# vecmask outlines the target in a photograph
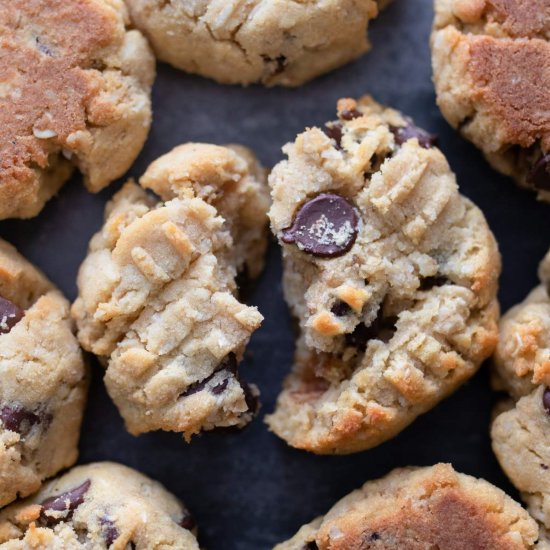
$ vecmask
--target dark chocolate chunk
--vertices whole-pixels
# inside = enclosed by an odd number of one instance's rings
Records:
[[[550,389],[549,387],[545,387],[543,394],[542,400],[543,406],[545,410],[549,415],[550,413]]]
[[[339,114],[340,118],[344,120],[349,121],[362,116],[361,112],[355,109],[347,110],[348,109],[341,111]]]
[[[235,376],[237,372],[236,354],[230,353],[208,377],[202,380],[190,385],[184,393],[179,396],[182,397],[187,397],[196,393],[204,389],[208,383],[212,380],[217,373],[221,371],[228,371],[231,375]],[[228,379],[226,379],[224,388],[218,391],[217,393],[221,393],[227,384]],[[223,382],[214,387],[212,391],[223,384]]]
[[[441,275],[437,275],[435,276],[431,276],[423,278],[420,283],[419,290],[424,291],[430,290],[435,287],[444,286],[450,282],[445,276]]]
[[[340,300],[339,300],[335,302],[331,308],[331,313],[339,317],[343,317],[349,314],[352,310],[352,308],[346,303]]]
[[[84,502],[84,498],[92,482],[88,479],[79,486],[59,495],[50,497],[46,499],[41,503],[42,509],[40,519],[45,524],[50,526],[70,518],[75,510]],[[53,515],[49,515],[48,512],[66,512],[64,516]]]
[[[0,334],[9,333],[14,326],[24,317],[24,311],[12,302],[4,298],[0,297]]]
[[[21,407],[4,405],[0,409],[0,419],[6,429],[24,435],[28,433],[34,425],[38,424],[47,419],[47,416],[34,413]]]
[[[102,535],[104,539],[107,546],[109,546],[114,543],[115,540],[120,536],[120,532],[113,521],[107,517],[100,518],[100,523],[102,527]]]
[[[335,141],[337,149],[341,149],[341,142],[343,134],[342,129],[342,124],[339,122],[330,122],[325,125],[323,132],[331,139]]]
[[[282,240],[286,243],[295,243],[302,250],[315,256],[326,258],[333,258],[343,255],[351,249],[357,237],[359,220],[359,216],[354,206],[345,198],[332,193],[322,193],[305,203],[299,210],[291,227],[282,231]]]
[[[550,191],[550,153],[542,156],[533,166],[527,177],[527,183],[537,189],[545,191]]]
[[[397,317],[393,316],[388,317],[384,317],[382,313],[382,307],[380,307],[377,318],[368,326],[363,323],[359,324],[352,333],[346,335],[346,344],[351,347],[354,347],[360,350],[365,350],[369,341],[373,339],[378,339],[384,342],[388,342],[396,331],[395,325],[397,321]]]
[[[427,132],[421,128],[417,127],[411,119],[406,118],[408,125],[403,127],[389,127],[394,136],[396,145],[402,145],[408,140],[416,138],[418,141],[420,146],[426,149],[436,146],[438,141],[438,137]]]
[[[196,527],[196,522],[192,515],[191,514],[187,509],[184,509],[183,513],[183,517],[181,519],[178,523],[178,525],[179,525],[185,529],[191,531]]]

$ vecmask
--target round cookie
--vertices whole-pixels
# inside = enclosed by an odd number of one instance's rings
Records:
[[[302,527],[292,539],[276,546],[274,550],[424,550],[432,549],[453,550],[475,549],[494,550],[523,550],[548,548],[537,543],[538,531],[536,523],[521,506],[499,489],[484,480],[458,473],[448,464],[438,464],[431,467],[397,469],[380,480],[370,481],[335,504],[327,514]]]
[[[154,190],[165,202],[159,202],[134,183],[128,182],[107,206],[104,227],[92,239],[88,255],[81,267],[78,279],[79,296],[71,309],[78,326],[78,337],[83,347],[99,356],[107,365],[105,380],[108,391],[118,407],[130,432],[135,434],[158,429],[182,432],[187,439],[199,431],[228,426],[242,427],[252,419],[257,409],[257,389],[241,381],[236,368],[248,341],[263,319],[257,309],[240,303],[235,296],[237,290],[235,279],[239,272],[256,277],[261,270],[267,242],[267,212],[269,197],[264,172],[250,152],[241,147],[188,144],[175,149],[152,164],[141,180],[143,186]]]
[[[431,135],[413,125],[412,120],[365,97],[358,102],[348,99],[338,102],[338,120],[328,123],[325,129],[309,128],[283,149],[289,159],[276,165],[270,176],[273,204],[269,213],[273,231],[283,247],[285,297],[301,328],[293,371],[286,380],[274,413],[266,419],[271,429],[293,446],[319,453],[349,453],[373,447],[394,435],[472,376],[483,360],[491,354],[496,343],[498,310],[496,296],[500,258],[495,241],[480,210],[459,194],[454,175]]]
[[[480,149],[493,167],[499,171],[514,178],[519,185],[537,192],[540,199],[550,200],[550,71],[550,0],[436,0],[434,27],[431,40],[433,72],[438,104],[447,121]]]
[[[150,94],[155,71],[153,55],[141,32],[129,28],[128,13],[122,0],[15,0],[4,4],[0,13],[0,72],[2,83],[0,98],[0,219],[15,217],[28,218],[36,215],[69,177],[75,165],[83,174],[86,187],[93,192],[98,191],[127,171],[144,145],[151,122]]]
[[[48,482],[37,494],[20,502],[15,503],[0,512],[0,549],[5,550],[22,550],[30,548],[45,548],[69,550],[90,549],[96,550],[107,549],[159,550],[168,548],[176,550],[200,550],[194,534],[195,526],[194,520],[182,503],[159,483],[132,469],[115,463],[104,462],[75,467],[61,477]]]
[[[368,22],[378,14],[377,2],[373,0],[326,0],[322,2],[297,2],[293,0],[209,0],[201,2],[183,2],[179,0],[127,0],[133,22],[148,38],[158,58],[180,69],[212,78],[222,83],[296,86],[359,57],[369,49],[366,33]]]
[[[499,407],[491,431],[493,448],[502,467],[512,482],[520,491],[532,514],[543,526],[546,533],[550,530],[550,344],[550,251],[541,264],[539,272],[541,284],[532,291],[523,302],[517,305],[504,315],[500,324],[500,338],[494,358],[496,388],[508,392],[511,398]]]
[[[0,507],[19,497],[24,497],[38,490],[43,480],[74,464],[78,454],[77,448],[87,389],[87,373],[79,346],[74,335],[67,301],[45,276],[21,256],[11,245],[0,239]]]

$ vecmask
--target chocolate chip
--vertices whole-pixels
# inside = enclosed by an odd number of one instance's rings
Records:
[[[527,183],[535,188],[539,190],[550,191],[550,152],[549,154],[543,155],[533,166],[527,177]]]
[[[84,502],[84,498],[92,482],[88,479],[79,486],[59,495],[50,497],[44,500],[41,504],[42,508],[40,520],[47,525],[50,526],[70,518],[75,510]],[[46,514],[49,512],[67,512],[62,516]]]
[[[302,548],[302,550],[318,550],[318,546],[315,541],[313,541],[306,543]]]
[[[339,300],[335,302],[331,308],[331,312],[335,315],[339,317],[343,317],[349,314],[352,310],[352,308],[346,303],[340,300]]]
[[[184,509],[183,513],[183,517],[181,519],[178,523],[178,525],[179,525],[185,529],[191,531],[196,527],[196,522],[192,515],[191,514],[187,509]]]
[[[325,125],[323,132],[331,139],[335,141],[336,147],[337,149],[341,149],[341,142],[343,134],[342,129],[342,124],[339,122],[330,122]]]
[[[6,405],[0,408],[0,419],[6,429],[24,435],[28,433],[34,425],[38,424],[47,419],[49,415],[39,415],[21,407]]]
[[[292,226],[282,232],[282,239],[286,244],[295,243],[302,250],[317,257],[330,258],[341,256],[350,250],[356,240],[358,231],[359,216],[355,208],[347,199],[332,193],[322,193],[304,204],[297,213]]]
[[[182,397],[187,397],[203,390],[206,386],[214,377],[217,373],[224,370],[235,376],[237,372],[236,354],[230,353],[208,377],[200,381],[190,385],[184,393],[179,396]],[[226,378],[224,388],[216,392],[220,394],[227,385],[227,380]],[[223,384],[223,382],[214,387],[211,391]]]
[[[540,467],[544,470],[548,470],[548,465],[544,464],[545,463],[540,463]]]
[[[102,536],[104,539],[107,546],[109,546],[114,543],[115,540],[120,536],[120,532],[113,521],[107,517],[103,517],[99,520],[102,527]]]
[[[377,318],[368,326],[363,323],[359,324],[352,333],[346,335],[346,344],[351,347],[361,350],[365,350],[369,341],[373,339],[378,339],[384,342],[388,342],[396,331],[395,325],[397,321],[397,317],[393,316],[388,317],[384,317],[382,313],[382,307],[380,307]]]
[[[379,538],[381,538],[379,534],[375,532],[374,532],[370,534],[369,540],[372,541],[376,541],[381,539]]]
[[[396,145],[402,145],[408,140],[416,138],[418,141],[420,146],[426,149],[436,146],[438,141],[438,137],[427,132],[421,128],[417,127],[413,122],[412,119],[406,118],[408,125],[403,127],[390,127],[390,130],[394,135]]]
[[[543,394],[542,400],[543,406],[545,410],[549,415],[550,413],[550,389],[549,387],[545,387]]]
[[[441,275],[437,275],[435,276],[431,276],[423,278],[420,283],[419,290],[424,291],[430,290],[435,287],[444,286],[450,282],[445,276]]]
[[[0,297],[0,334],[9,333],[14,326],[24,317],[24,311],[12,302],[4,298]]]
[[[349,121],[362,116],[361,112],[355,109],[347,110],[348,109],[341,111],[339,114],[340,118],[344,120]]]
[[[218,395],[224,392],[228,385],[229,380],[230,379],[226,378],[219,384],[213,387],[211,391],[213,395]]]
[[[287,59],[285,55],[280,55],[274,58],[270,57],[266,55],[262,55],[264,62],[269,63],[275,63],[275,71],[273,72],[274,76],[283,72],[287,64]]]

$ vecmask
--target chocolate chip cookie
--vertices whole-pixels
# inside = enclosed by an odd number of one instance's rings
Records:
[[[366,32],[369,21],[378,15],[377,1],[372,0],[326,0],[322,2],[297,2],[293,0],[252,0],[244,2],[240,0],[209,0],[201,2],[184,2],[173,0],[127,0],[134,24],[149,38],[158,58],[182,70],[212,78],[222,83],[296,86],[346,63],[365,53],[369,48]]]
[[[431,467],[398,469],[379,480],[367,482],[364,486],[343,498],[325,515],[302,527],[292,539],[276,546],[274,550],[426,550],[430,549],[453,550],[525,550],[546,548],[536,543],[539,535],[536,523],[522,507],[502,491],[484,480],[458,473],[448,464],[438,464]]]
[[[256,309],[238,301],[235,279],[239,272],[253,278],[261,272],[267,240],[267,215],[269,195],[264,172],[249,150],[236,146],[223,147],[203,144],[185,144],[155,161],[140,180],[142,187],[128,182],[106,207],[104,227],[91,241],[88,255],[81,267],[78,279],[79,296],[71,309],[78,326],[78,337],[83,347],[99,356],[107,366],[105,383],[132,434],[160,429],[181,432],[188,438],[199,431],[228,426],[243,426],[253,418],[257,408],[257,390],[240,379],[237,367],[251,334],[258,328],[263,318]],[[166,202],[160,202],[142,188],[152,189]]]
[[[122,0],[13,0],[3,2],[0,11],[0,77],[2,84],[0,101],[0,219],[15,217],[29,218],[36,215],[69,177],[75,165],[79,168],[89,191],[96,192],[126,172],[143,146],[151,121],[150,91],[154,75],[154,57],[145,39],[139,31],[130,29],[128,13]]]
[[[532,291],[523,302],[517,305],[504,315],[500,324],[500,339],[495,356],[495,384],[498,389],[508,392],[512,398],[499,406],[491,431],[493,448],[502,467],[512,482],[520,491],[532,514],[544,527],[546,531],[550,531],[550,510],[548,504],[550,497],[550,297],[550,251],[541,264],[539,272],[541,284]]]
[[[444,116],[452,126],[481,149],[487,159],[495,169],[514,178],[520,185],[537,192],[540,199],[550,200],[550,71],[550,0],[435,0],[436,13],[432,38],[433,71],[438,103]]]
[[[43,480],[72,465],[77,459],[77,447],[87,388],[87,375],[80,349],[73,333],[68,302],[43,274],[20,255],[11,245],[0,239],[0,507],[19,497],[24,497],[38,490]]]
[[[29,498],[11,505],[0,512],[0,548],[7,550],[20,550],[32,548],[69,550],[88,549],[98,550],[110,548],[115,549],[158,550],[162,549],[193,550],[199,549],[194,533],[195,523],[191,515],[181,502],[161,485],[142,474],[125,466],[113,463],[105,462],[76,467],[60,477],[49,482],[36,494]]]
[[[270,176],[273,204],[270,211],[272,229],[282,245],[284,262],[284,287],[286,299],[301,328],[293,371],[286,381],[275,412],[266,419],[271,429],[293,446],[319,453],[348,453],[372,447],[393,436],[472,376],[483,360],[491,354],[496,343],[498,310],[496,294],[501,261],[495,241],[480,209],[459,194],[455,178],[443,154],[434,146],[435,137],[415,126],[411,119],[366,97],[357,102],[348,98],[338,102],[338,119],[321,128],[308,129],[283,149],[289,159],[277,164]]]

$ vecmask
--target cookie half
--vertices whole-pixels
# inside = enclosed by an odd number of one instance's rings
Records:
[[[503,316],[500,325],[500,339],[494,358],[496,388],[508,392],[511,397],[497,409],[491,432],[493,448],[502,467],[514,485],[519,489],[533,516],[543,525],[546,532],[550,530],[550,327],[550,251],[541,264],[539,272],[541,284],[532,291],[523,302],[515,306]]]
[[[539,535],[536,523],[522,507],[501,490],[484,480],[458,473],[448,464],[438,464],[431,467],[398,469],[379,480],[367,482],[362,488],[351,493],[335,504],[327,514],[302,527],[292,539],[276,546],[274,550],[424,550],[430,549],[453,550],[477,549],[492,550],[522,550],[547,548],[536,543]]]
[[[292,375],[287,378],[275,412],[266,419],[271,429],[293,446],[319,453],[348,453],[372,447],[393,436],[468,379],[493,351],[497,336],[498,305],[496,299],[500,260],[496,243],[481,211],[458,192],[455,177],[442,153],[434,145],[434,137],[416,127],[410,119],[365,97],[358,102],[348,99],[338,102],[338,119],[321,128],[308,129],[283,149],[289,159],[276,165],[269,179],[272,192],[271,226],[283,249],[285,297],[301,328]]]
[[[78,454],[77,448],[87,389],[87,373],[69,314],[69,303],[43,274],[20,255],[11,245],[0,239],[0,506],[37,491],[43,480],[74,464]]]
[[[550,66],[550,1],[544,0],[435,0],[436,13],[431,41],[434,83],[436,88],[438,105],[449,123],[477,146],[495,169],[514,178],[520,186],[536,191],[540,199],[550,200]]]
[[[267,212],[269,197],[264,171],[249,151],[239,146],[222,147],[203,144],[185,144],[152,163],[141,180],[141,186],[128,182],[106,207],[104,227],[91,240],[88,256],[81,267],[78,279],[79,295],[72,309],[82,346],[100,357],[107,367],[105,382],[131,433],[136,434],[159,429],[182,432],[188,440],[192,434],[218,427],[243,426],[252,419],[257,409],[257,389],[242,382],[236,369],[248,341],[263,319],[257,309],[243,304],[237,298],[236,275],[241,272],[253,277],[261,272],[267,241]],[[142,188],[153,189],[165,202],[160,202]]]
[[[76,467],[62,476],[47,483],[38,493],[27,499],[11,505],[0,512],[0,548],[7,550],[21,550],[31,548],[43,548],[75,550],[84,549],[115,549],[158,550],[167,548],[181,550],[199,550],[195,535],[195,523],[189,512],[181,502],[161,485],[133,469],[115,463],[103,462]]]
[[[154,58],[143,34],[130,28],[128,13],[122,0],[16,0],[3,3],[0,12],[0,72],[2,83],[0,98],[0,219],[16,217],[25,218],[35,216],[70,176],[74,165],[83,173],[86,187],[95,193],[127,171],[144,145],[151,122],[151,88],[154,77]]]
[[[238,0],[212,0],[205,2],[192,2],[149,0],[127,0],[134,24],[148,37],[158,58],[180,69],[214,79],[222,83],[296,86],[346,63],[365,53],[369,48],[366,32],[369,21],[378,15],[378,3],[373,0],[328,0],[321,2],[297,2],[293,0],[253,0],[245,2]]]

